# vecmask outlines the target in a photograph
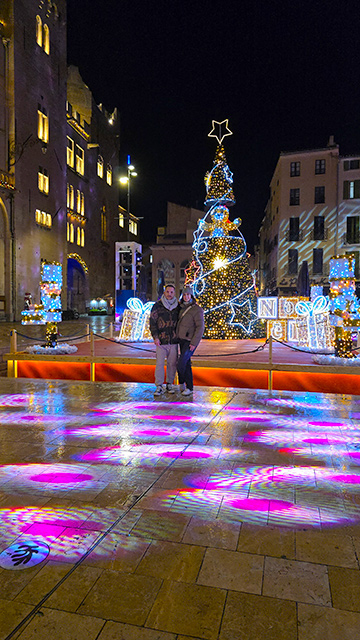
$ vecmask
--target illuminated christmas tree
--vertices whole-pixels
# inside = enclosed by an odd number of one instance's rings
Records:
[[[239,229],[241,221],[238,217],[230,222],[228,206],[236,204],[232,188],[233,178],[227,163],[222,142],[225,137],[232,134],[228,127],[228,119],[221,122],[213,121],[213,128],[208,137],[216,137],[218,144],[212,170],[205,175],[206,195],[205,204],[208,209],[203,219],[199,220],[193,247],[195,260],[200,269],[193,283],[194,294],[204,310],[205,322],[204,338],[219,339],[235,339],[259,337],[263,335],[263,328],[257,316],[257,305],[254,276],[250,269],[245,240]]]

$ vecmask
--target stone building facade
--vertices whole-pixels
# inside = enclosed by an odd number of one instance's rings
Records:
[[[356,262],[356,275],[359,279],[360,223],[360,156],[340,157],[339,147],[330,136],[328,144],[325,148],[301,151],[281,153],[270,184],[270,194],[259,234],[260,243],[258,249],[259,290],[261,295],[292,295],[298,292],[298,276],[303,262],[307,263],[310,284],[316,284],[328,288],[329,282],[329,261],[332,256],[347,253],[354,253]]]
[[[42,260],[61,263],[63,270],[62,306],[84,311],[90,299],[114,294],[115,242],[126,239],[125,225],[131,222],[130,239],[138,240],[139,225],[133,215],[129,221],[120,216],[118,204],[119,125],[116,108],[111,114],[96,104],[91,93],[82,80],[76,67],[67,68],[66,33],[66,0],[2,0],[0,7],[0,308],[0,319],[19,320],[26,293],[30,293],[35,304],[40,301],[39,281]],[[102,157],[103,175],[99,175]]]

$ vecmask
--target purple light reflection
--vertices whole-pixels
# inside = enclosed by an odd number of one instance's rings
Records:
[[[94,476],[87,474],[65,473],[58,473],[46,473],[30,476],[29,480],[36,482],[52,483],[63,484],[85,482],[92,480]]]

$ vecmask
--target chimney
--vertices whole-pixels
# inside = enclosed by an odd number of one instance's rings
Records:
[[[332,147],[336,147],[337,146],[334,140],[334,135],[330,135],[329,138],[327,145],[327,147],[332,148]]]

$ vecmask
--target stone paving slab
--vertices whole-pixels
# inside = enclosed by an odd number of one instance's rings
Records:
[[[0,640],[18,639],[103,640],[283,640],[360,640],[360,547],[360,398],[354,396],[207,388],[197,388],[192,400],[184,400],[178,393],[155,400],[152,385],[0,379]]]

